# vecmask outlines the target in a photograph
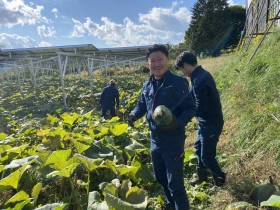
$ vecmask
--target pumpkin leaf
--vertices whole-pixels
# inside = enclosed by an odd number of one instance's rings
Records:
[[[95,191],[89,193],[88,204],[87,210],[101,210],[99,209],[105,210],[109,210],[109,208],[106,202],[107,201],[104,201],[102,202],[101,196],[99,192]]]
[[[4,140],[8,135],[5,133],[1,132],[0,135],[0,141]]]
[[[45,163],[45,165],[49,165],[48,166],[57,170],[61,170],[65,168],[69,163],[68,162],[68,158],[70,157],[71,153],[71,149],[67,150],[59,150],[52,153],[48,158]]]
[[[79,114],[75,113],[70,113],[72,114],[67,113],[65,113],[61,115],[62,118],[64,123],[68,124],[72,126],[79,117]]]
[[[146,209],[147,203],[147,198],[143,203],[137,204],[131,204],[122,200],[119,198],[114,196],[109,193],[107,193],[105,197],[106,203],[108,204],[109,208],[114,209],[118,209],[133,210],[137,209],[142,210]]]
[[[55,176],[59,176],[68,178],[72,175],[74,171],[77,167],[80,164],[78,163],[74,163],[70,165],[59,171],[54,171],[48,174],[47,177],[48,178],[54,177]]]
[[[47,117],[51,124],[53,125],[60,120],[59,119],[59,118],[53,116],[49,114],[47,114]]]
[[[34,200],[34,204],[35,204],[38,198],[38,197],[43,185],[42,184],[40,181],[39,183],[38,183],[33,187],[32,192],[31,194]]]
[[[47,204],[41,207],[34,209],[35,210],[61,210],[65,209],[68,205],[69,204],[54,203],[50,204]]]
[[[29,199],[29,195],[24,191],[22,190],[17,193],[6,202],[5,205],[12,203],[20,202],[25,200]]]
[[[24,165],[22,167],[1,180],[0,181],[0,192],[2,192],[7,189],[12,188],[17,189],[19,181],[21,176],[25,171],[26,170],[32,166],[29,165]]]
[[[128,124],[118,124],[120,125],[115,125],[111,130],[110,128],[111,133],[115,136],[119,136],[123,134],[128,133],[127,127],[128,129]]]
[[[280,196],[278,195],[273,195],[266,201],[261,202],[260,206],[264,207],[263,206],[278,207],[280,208]]]

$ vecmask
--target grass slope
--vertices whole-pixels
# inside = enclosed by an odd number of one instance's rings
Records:
[[[228,154],[226,163],[223,167],[228,175],[228,183],[226,187],[211,198],[211,203],[208,209],[221,209],[227,203],[237,200],[246,200],[250,202],[253,188],[261,183],[267,182],[269,176],[272,176],[275,182],[280,183],[280,114],[280,64],[279,60],[280,56],[280,32],[278,31],[266,37],[266,38],[254,57],[249,63],[249,59],[256,48],[256,43],[250,46],[249,50],[245,53],[242,51],[232,54],[200,61],[200,64],[213,73],[221,96],[225,118],[225,123],[224,130],[219,145],[219,153],[224,153]]]

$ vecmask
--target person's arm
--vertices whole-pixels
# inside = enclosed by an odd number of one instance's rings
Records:
[[[147,110],[145,96],[144,98],[143,90],[142,90],[136,106],[131,113],[133,113],[136,117],[138,119],[142,117],[146,114]]]
[[[193,86],[193,90],[192,90],[194,94],[195,98],[196,109],[197,111],[197,116],[198,116],[202,115],[208,111],[208,103],[209,99],[208,97],[209,91],[209,87],[208,89],[207,84],[205,84],[201,82],[201,83],[196,84]]]
[[[181,110],[178,116],[176,116],[177,123],[178,123],[180,127],[185,127],[187,123],[191,121],[191,119],[195,116],[196,110],[194,99],[189,90],[189,84],[187,80],[186,79],[178,86],[178,90],[176,90],[176,96],[179,100],[178,107],[179,110]]]
[[[116,94],[116,106],[118,110],[119,108],[119,91],[117,89]]]
[[[128,118],[128,122],[129,126],[133,127],[135,125],[132,123],[144,116],[147,111],[146,102],[143,92],[143,88],[142,90],[136,106],[129,115]]]
[[[105,89],[103,89],[100,96],[99,102],[101,105],[103,100],[104,94]]]

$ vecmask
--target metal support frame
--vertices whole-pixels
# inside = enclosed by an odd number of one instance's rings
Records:
[[[66,68],[68,60],[68,56],[66,54],[64,62],[62,56],[62,54],[61,56],[59,53],[58,57],[59,71],[60,75],[61,87],[62,85],[63,100],[64,106],[67,107],[66,99],[65,86],[64,80],[65,76]]]

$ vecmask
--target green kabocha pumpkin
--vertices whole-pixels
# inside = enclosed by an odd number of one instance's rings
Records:
[[[269,183],[261,185],[255,188],[252,193],[252,196],[251,196],[256,205],[259,205],[260,203],[269,199],[271,195],[272,195],[277,191],[279,191],[279,189],[277,185],[275,185],[273,181],[271,175],[269,178]]]
[[[153,118],[155,122],[159,125],[170,125],[170,124],[173,120],[173,115],[171,111],[165,106],[164,105],[160,105],[157,107],[156,108],[153,113]]]

